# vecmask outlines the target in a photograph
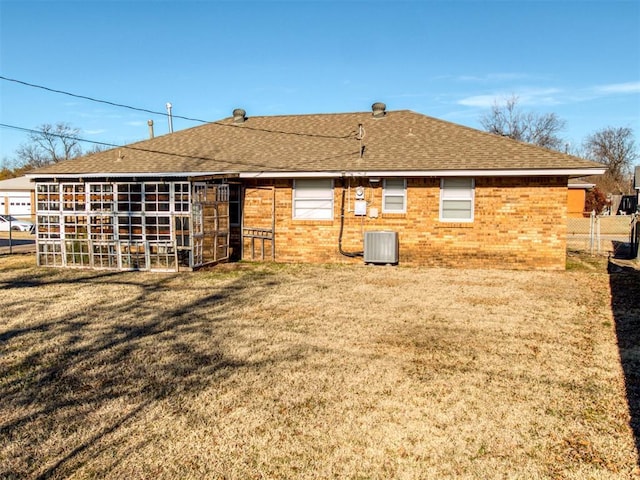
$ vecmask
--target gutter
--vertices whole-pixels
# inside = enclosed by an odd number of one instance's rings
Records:
[[[596,168],[522,169],[480,169],[458,170],[382,170],[360,171],[287,171],[231,172],[218,171],[194,172],[166,172],[86,173],[79,174],[57,173],[25,174],[32,182],[37,179],[50,178],[86,179],[97,178],[134,178],[157,177],[166,178],[179,177],[184,178],[205,177],[231,177],[247,179],[321,178],[362,177],[470,177],[491,177],[495,176],[506,177],[541,176],[577,176],[598,175],[605,174],[606,168]]]
[[[410,171],[388,170],[360,171],[329,171],[307,172],[296,171],[276,172],[239,172],[239,178],[245,178],[340,178],[344,176],[357,177],[457,177],[465,176],[482,177],[498,176],[503,177],[540,176],[575,176],[600,175],[605,173],[606,168],[568,168],[566,169],[495,169],[491,170],[483,169],[459,170],[426,170]]]

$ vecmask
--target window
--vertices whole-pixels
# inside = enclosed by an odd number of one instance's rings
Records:
[[[440,201],[440,221],[445,222],[472,222],[474,217],[474,180],[471,178],[444,178],[441,180]]]
[[[174,183],[174,212],[190,212],[190,183]]]
[[[331,179],[307,179],[303,180],[297,180],[294,182],[293,199],[293,219],[299,219],[329,220],[333,219],[333,184]]]
[[[240,212],[240,185],[234,184],[229,184],[229,203],[230,225],[236,226],[240,225],[240,221],[241,217]]]
[[[145,236],[147,241],[155,242],[160,241],[171,241],[171,217],[167,216],[147,216],[145,219]]]
[[[110,184],[89,184],[90,210],[93,211],[111,211],[113,208],[113,186]]]
[[[170,185],[166,183],[143,183],[145,195],[144,194],[145,212],[168,212],[170,209]]]
[[[122,241],[142,241],[143,239],[142,216],[118,216],[118,238]]]
[[[45,215],[38,215],[37,220],[37,235],[39,239],[60,239],[60,216],[56,215]]]
[[[36,189],[37,195],[37,211],[59,211],[60,205],[60,197],[58,184],[38,184]]]
[[[63,184],[62,187],[63,211],[81,211],[85,210],[85,184]]]
[[[117,203],[117,208],[119,212],[138,212],[142,211],[142,186],[140,183],[136,184],[125,184],[118,184]]]
[[[112,216],[108,215],[89,215],[90,239],[97,241],[113,241],[114,237],[114,220]]]
[[[382,209],[383,213],[402,213],[406,212],[406,180],[401,178],[384,179],[383,196],[383,205]]]

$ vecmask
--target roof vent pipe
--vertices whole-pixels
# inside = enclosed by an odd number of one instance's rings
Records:
[[[373,117],[378,118],[384,117],[386,113],[386,105],[381,102],[377,102],[372,105],[372,107]]]
[[[167,101],[166,106],[168,114],[169,129],[169,133],[173,133],[173,125],[172,108],[172,104],[168,102]]]
[[[246,112],[244,109],[238,108],[233,110],[233,122],[236,123],[244,123],[246,119]]]
[[[154,123],[152,119],[148,120],[149,134],[149,138],[152,139],[154,138]]]

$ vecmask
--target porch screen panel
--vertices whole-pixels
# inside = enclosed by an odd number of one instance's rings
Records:
[[[61,236],[61,218],[59,214],[50,214],[43,209],[45,213],[38,214],[37,219],[37,265],[42,266],[60,267],[64,264],[62,255]]]
[[[113,211],[114,198],[113,185],[108,183],[104,183],[100,184],[89,184],[89,192],[90,212],[109,212]]]
[[[86,210],[86,187],[84,183],[76,183],[72,184],[62,184],[61,190],[62,204],[62,210],[66,212],[77,212]]]
[[[193,244],[191,208],[191,184],[185,181],[119,182],[96,181],[75,183],[69,181],[60,183],[49,182],[36,185],[38,259],[40,265],[89,267],[116,269],[138,269],[177,270],[178,266],[190,267]]]
[[[193,267],[228,259],[229,253],[230,224],[229,209],[229,186],[225,184],[209,184],[199,183],[194,185],[192,197],[192,222],[193,232],[192,241]]]
[[[37,262],[38,266],[60,267],[64,265],[63,261],[62,248],[60,240],[44,240],[38,239],[37,252]]]
[[[143,228],[142,224],[143,218],[142,216],[124,216],[120,215],[118,218],[118,237],[120,241],[143,241]]]
[[[60,188],[59,184],[38,184],[36,190],[36,195],[37,211],[49,211],[58,212],[60,209]]]
[[[120,212],[142,212],[142,184],[138,183],[124,183],[122,184],[117,184],[117,210]]]
[[[90,266],[89,243],[88,232],[87,215],[64,215],[63,220],[63,230],[64,240],[63,242],[65,262],[67,266],[72,266],[85,267]]]
[[[183,212],[188,213],[190,210],[190,205],[191,201],[190,196],[190,184],[186,182],[178,182],[174,184],[173,208],[174,212]]]
[[[170,184],[166,183],[144,183],[144,207],[145,212],[169,212],[171,203],[170,198]]]
[[[89,234],[92,266],[96,268],[108,268],[113,269],[118,268],[118,254],[115,242],[115,218],[111,215],[89,215]]]

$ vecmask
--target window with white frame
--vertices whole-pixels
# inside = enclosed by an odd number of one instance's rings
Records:
[[[383,187],[383,202],[382,209],[383,213],[406,213],[406,180],[402,178],[392,178],[390,179],[385,179]]]
[[[38,184],[36,189],[37,205],[37,211],[59,211],[60,207],[60,192],[58,184]]]
[[[299,179],[294,181],[293,198],[293,219],[320,220],[329,220],[333,219],[333,181],[330,179]]]
[[[474,216],[474,190],[475,184],[473,178],[441,178],[440,199],[440,221],[445,222],[473,222]]]

